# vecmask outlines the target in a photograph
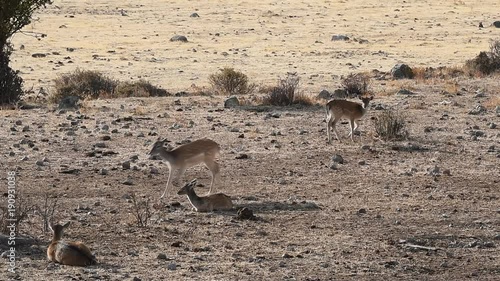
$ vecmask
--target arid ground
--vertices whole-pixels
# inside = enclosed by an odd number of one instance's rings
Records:
[[[0,110],[1,185],[7,187],[7,172],[16,170],[17,212],[27,211],[27,217],[20,225],[16,274],[7,274],[7,259],[0,263],[0,280],[498,280],[500,274],[500,145],[499,76],[392,80],[389,75],[373,74],[372,91],[376,94],[353,142],[347,139],[348,124],[338,125],[341,141],[326,142],[323,101],[314,106],[223,108],[223,96],[191,96],[84,101],[79,111],[62,111],[46,104],[35,110]],[[12,68],[20,70],[26,86],[37,93],[42,86],[50,95],[54,78],[77,68],[100,71],[121,81],[145,79],[172,92],[188,91],[194,87],[208,88],[208,76],[226,65],[242,71],[258,85],[272,85],[289,71],[301,76],[301,91],[315,97],[321,89],[333,90],[340,85],[341,76],[352,72],[389,71],[398,61],[417,67],[457,66],[488,49],[489,41],[500,38],[500,29],[491,26],[500,9],[499,1],[301,1],[97,1],[59,1],[37,13],[39,20],[24,30],[48,35],[39,39],[23,34],[15,35]],[[158,137],[168,138],[174,147],[188,140],[206,137],[217,141],[223,147],[219,159],[222,177],[216,190],[231,196],[237,208],[247,207],[254,212],[255,220],[239,220],[235,212],[195,213],[186,198],[176,195],[180,183],[170,189],[167,198],[160,200],[169,170],[163,161],[149,159],[147,154]],[[45,252],[52,235],[43,231],[43,219],[54,209],[54,221],[71,221],[65,239],[85,242],[95,254],[100,264],[84,268],[48,263]],[[384,141],[375,133],[375,119],[388,107],[405,117],[409,137],[400,141]],[[208,170],[201,165],[187,170],[182,182],[197,178],[202,185],[196,191],[206,195],[210,180]],[[137,212],[151,212],[146,226],[138,226]],[[175,34],[187,36],[188,43],[168,41]],[[331,41],[333,34],[350,36],[347,42]],[[343,157],[343,163],[331,163],[335,154]],[[412,91],[409,95],[396,94],[401,88]],[[471,115],[479,104],[486,110]],[[0,207],[8,206],[4,195]]]

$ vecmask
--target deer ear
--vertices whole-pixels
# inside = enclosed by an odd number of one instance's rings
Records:
[[[190,185],[191,185],[195,186],[197,183],[197,178],[196,178],[192,180],[191,179]]]

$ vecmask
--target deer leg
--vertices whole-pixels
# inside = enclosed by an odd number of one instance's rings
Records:
[[[341,142],[341,140],[338,135],[337,133],[336,126],[336,125],[340,119],[340,116],[339,118],[335,118],[332,123],[333,130],[335,134],[335,135],[339,142]]]
[[[212,189],[214,185],[215,182],[219,182],[220,178],[220,168],[219,164],[215,161],[206,161],[205,163],[207,167],[210,171],[212,175],[212,178],[210,188],[208,194],[210,194],[212,193]]]
[[[169,173],[167,181],[167,184],[165,189],[163,193],[160,198],[161,200],[164,197],[170,184],[171,184],[172,177],[172,173],[173,169],[171,166],[169,169]]]

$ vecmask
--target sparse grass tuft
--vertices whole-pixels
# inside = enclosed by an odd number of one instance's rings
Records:
[[[209,76],[209,82],[213,88],[216,93],[229,96],[234,95],[243,95],[252,93],[255,90],[256,86],[255,84],[249,84],[247,75],[241,72],[236,71],[232,68],[225,67],[219,73],[213,74]]]
[[[408,130],[406,128],[406,121],[404,117],[399,112],[391,110],[386,110],[377,116],[377,118],[375,121],[375,129],[378,136],[385,140],[399,140],[408,138],[409,134]]]

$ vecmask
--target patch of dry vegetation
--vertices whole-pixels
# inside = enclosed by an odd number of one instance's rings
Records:
[[[215,93],[228,96],[235,95],[243,95],[250,94],[256,89],[256,85],[250,83],[247,75],[239,71],[234,70],[233,68],[226,67],[221,69],[219,73],[216,73],[209,76],[209,82],[213,89]]]
[[[134,82],[122,82],[108,77],[97,71],[77,69],[73,72],[64,74],[54,80],[54,84],[55,92],[49,97],[49,101],[56,103],[65,97],[72,96],[78,96],[82,100],[88,99],[107,98],[140,97],[169,96],[170,94],[165,90],[153,85],[147,81],[142,79]]]

